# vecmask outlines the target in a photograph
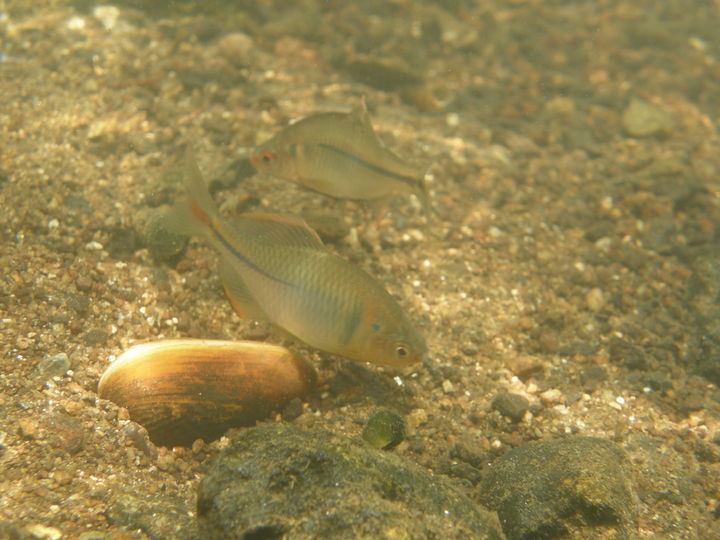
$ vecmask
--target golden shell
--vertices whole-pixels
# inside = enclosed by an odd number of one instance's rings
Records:
[[[294,355],[284,347],[257,342],[189,339],[174,339],[157,341],[136,345],[127,350],[110,365],[99,380],[98,393],[101,398],[110,400],[127,409],[132,420],[144,426],[154,444],[169,446],[190,446],[195,439],[213,440],[219,437],[230,427],[252,425],[259,420],[282,408],[293,399],[302,397],[316,384],[317,376],[312,364]]]

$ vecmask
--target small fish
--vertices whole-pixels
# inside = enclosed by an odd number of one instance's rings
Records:
[[[289,126],[258,147],[251,156],[251,161],[258,170],[280,178],[295,182],[312,190],[338,198],[369,200],[383,198],[395,193],[416,192],[427,208],[427,195],[424,179],[425,171],[408,165],[383,145],[372,128],[364,102],[351,113],[320,113],[305,118]]]
[[[352,359],[383,365],[406,366],[421,360],[427,353],[425,342],[397,302],[380,284],[367,274],[326,249],[317,235],[304,221],[297,217],[271,214],[243,214],[231,226],[221,220],[217,209],[205,186],[195,160],[188,153],[185,174],[188,187],[188,201],[170,211],[174,221],[183,232],[201,234],[221,253],[220,273],[227,294],[234,308],[241,316],[269,321],[313,347]]]

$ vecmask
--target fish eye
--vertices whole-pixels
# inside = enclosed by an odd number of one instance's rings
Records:
[[[409,352],[408,348],[404,345],[397,345],[395,349],[395,353],[397,357],[401,358],[405,358],[409,353]]]

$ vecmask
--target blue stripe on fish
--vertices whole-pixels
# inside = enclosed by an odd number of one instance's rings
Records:
[[[418,183],[418,179],[410,177],[389,171],[366,161],[350,153],[331,145],[321,143],[317,146],[330,150],[347,158],[361,166],[383,175],[389,176],[409,185],[413,186]]]

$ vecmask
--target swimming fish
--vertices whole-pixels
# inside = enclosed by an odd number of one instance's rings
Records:
[[[240,315],[259,320],[267,320],[313,347],[348,358],[383,365],[406,366],[423,359],[428,351],[424,340],[397,302],[375,279],[325,248],[318,236],[302,219],[292,216],[269,214],[242,214],[230,225],[223,221],[204,183],[195,159],[189,153],[185,159],[185,174],[188,190],[188,200],[170,211],[174,221],[185,234],[202,234],[221,254],[220,274],[227,294],[234,308]]]
[[[315,191],[338,198],[370,200],[383,198],[392,194],[406,192],[416,192],[427,209],[427,193],[424,179],[425,170],[410,166],[385,147],[373,130],[364,102],[350,114],[337,112],[319,113],[305,118],[289,126],[258,147],[249,158],[258,170],[280,178],[295,182]]]

